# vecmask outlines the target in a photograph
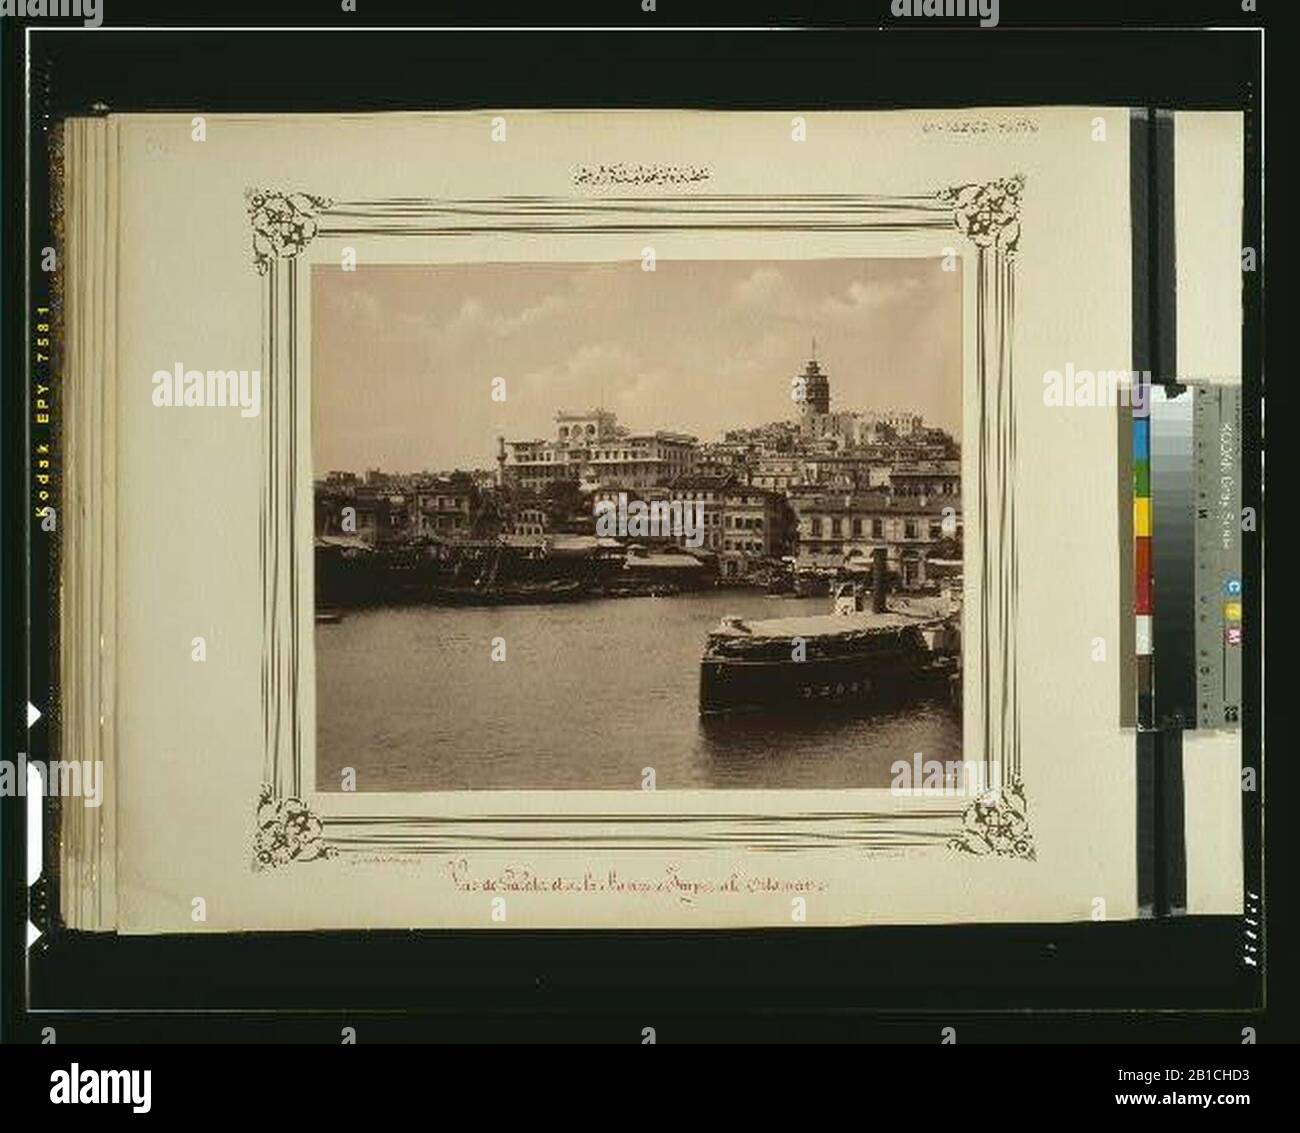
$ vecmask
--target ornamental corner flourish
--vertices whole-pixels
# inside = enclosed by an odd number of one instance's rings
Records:
[[[303,800],[295,797],[277,797],[271,784],[262,784],[256,814],[257,825],[253,857],[253,868],[258,871],[278,868],[294,862],[303,862],[333,857],[336,851],[324,841],[322,822]]]
[[[981,183],[968,183],[942,188],[936,195],[940,202],[953,208],[955,226],[979,248],[996,247],[1009,259],[1014,259],[1018,251],[1021,207],[1025,180],[1024,174],[1018,173],[1007,177]]]
[[[1027,805],[1023,781],[1019,776],[1013,776],[1000,789],[973,801],[964,812],[961,832],[949,839],[949,849],[980,856],[1009,857],[1032,861],[1037,857],[1027,815]]]
[[[252,250],[254,266],[259,274],[265,275],[274,259],[296,257],[318,233],[317,213],[332,208],[333,201],[328,198],[300,192],[289,192],[260,188],[250,188],[245,191],[249,219],[252,227]]]

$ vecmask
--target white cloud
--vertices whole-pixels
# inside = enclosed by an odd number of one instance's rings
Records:
[[[328,305],[331,309],[331,317],[356,327],[362,332],[379,333],[384,309],[379,300],[363,286],[344,289],[331,288],[326,292]]]
[[[856,318],[868,313],[880,310],[894,303],[914,297],[922,288],[921,282],[913,276],[886,283],[875,280],[854,280],[842,295],[827,296],[819,305],[821,315],[832,318]]]
[[[765,267],[757,269],[736,284],[732,290],[731,301],[733,305],[753,307],[766,307],[776,305],[783,299],[788,288],[784,277],[780,271],[774,268]]]
[[[542,388],[552,391],[599,389],[602,383],[612,391],[614,384],[637,372],[640,363],[638,358],[626,349],[606,344],[587,344],[580,347],[559,364],[547,366],[521,374],[521,380],[527,387]],[[576,410],[585,406],[569,406]],[[589,400],[589,393],[582,396]]]
[[[491,310],[475,297],[467,297],[446,327],[447,333],[459,333],[469,330],[479,333],[488,333],[505,338],[526,330],[535,330],[541,324],[569,310],[572,302],[567,295],[551,294],[534,303],[515,310]]]

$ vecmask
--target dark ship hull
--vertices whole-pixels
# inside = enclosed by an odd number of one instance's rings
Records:
[[[747,651],[732,646],[729,651],[712,641],[700,665],[700,713],[708,714],[843,703],[867,705],[889,703],[924,690],[928,686],[945,689],[952,667],[934,658],[917,628],[910,626],[863,635],[863,639],[832,642],[805,641],[806,659],[794,660],[797,643],[793,636],[765,639]]]
[[[878,548],[873,555],[871,610],[863,610],[863,590],[852,580],[838,585],[833,615],[768,619],[747,623],[741,618],[728,618],[708,637],[700,665],[700,715],[771,709],[787,711],[800,705],[821,708],[837,702],[872,707],[932,692],[946,693],[959,666],[959,614],[949,600],[902,598],[888,602],[885,552]]]

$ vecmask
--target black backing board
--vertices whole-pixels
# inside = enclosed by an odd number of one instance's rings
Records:
[[[926,1012],[1050,1012],[1063,1037],[1141,1040],[1129,1011],[1174,1010],[1209,1014],[1177,1017],[1184,1042],[1235,1030],[1263,1004],[1263,981],[1241,961],[1243,925],[1236,917],[1077,925],[673,933],[360,933],[138,938],[52,932],[26,956],[21,861],[25,835],[21,799],[3,803],[5,1038],[32,1042],[53,1009],[72,1040],[321,1040],[322,1012],[377,1011],[371,1022],[397,1038],[495,1037],[498,1025],[522,1034],[517,1012],[535,1012],[532,1037],[604,1034],[598,1013],[653,1005],[702,1037],[742,1037],[755,1011],[806,1012],[790,1023],[808,1037],[934,1041]],[[44,192],[41,126],[71,112],[179,109],[281,111],[501,107],[883,108],[905,106],[1092,104],[1241,109],[1247,112],[1246,232],[1260,232],[1258,94],[1263,60],[1257,35],[1156,29],[1173,21],[1258,26],[1229,4],[1021,4],[992,33],[945,26],[888,27],[887,3],[745,6],[746,26],[819,22],[837,30],[650,32],[640,11],[611,14],[611,5],[569,5],[558,20],[639,30],[524,32],[40,31],[31,38],[33,245],[37,246]],[[4,20],[5,348],[4,408],[9,422],[27,417],[22,289],[24,122],[22,26]],[[5,754],[42,751],[45,720],[29,735],[16,717],[24,687],[48,697],[50,629],[39,598],[50,563],[33,546],[30,626],[23,580],[9,554],[4,569]],[[289,26],[305,18],[301,4],[186,4],[185,23]],[[27,458],[16,429],[3,447],[5,513],[24,515]],[[1248,384],[1259,392],[1263,303],[1257,278],[1246,282]],[[112,22],[176,25],[174,4],[112,4]],[[476,5],[474,24],[534,25],[536,5]],[[659,4],[661,25],[727,23],[704,4]],[[990,1041],[1027,1036],[1026,1016],[971,1017]],[[1257,421],[1247,413],[1245,503],[1259,504]],[[410,20],[400,6],[369,2],[352,26]],[[1243,731],[1248,760],[1258,760],[1263,721],[1255,714]],[[1258,672],[1260,629],[1252,610],[1246,670]],[[1258,878],[1259,837],[1248,822],[1246,856]],[[469,20],[421,5],[419,22]],[[1257,543],[1247,545],[1247,578],[1261,569]],[[345,27],[327,3],[310,17]],[[1251,675],[1245,699],[1258,705],[1261,691]],[[32,303],[45,282],[32,270]],[[1063,31],[1067,19],[1092,29]]]

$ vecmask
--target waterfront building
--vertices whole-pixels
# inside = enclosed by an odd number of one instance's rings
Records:
[[[926,562],[945,539],[961,539],[960,497],[897,496],[886,492],[827,492],[818,488],[793,492],[790,502],[797,518],[797,566],[809,568],[835,569],[856,561],[869,562],[875,548],[884,547],[888,568],[906,589],[927,583]]]
[[[396,476],[371,470],[365,483],[333,474],[315,484],[315,530],[318,535],[351,536],[374,547],[417,537],[459,538],[470,534],[477,494],[471,479],[465,475],[444,478],[428,475]]]
[[[512,525],[513,534],[517,536],[543,536],[547,531],[546,514],[544,510],[539,508],[525,508],[519,510],[515,516]]]
[[[778,557],[787,550],[791,532],[791,516],[783,493],[746,484],[735,476],[697,473],[675,479],[670,488],[671,499],[701,506],[703,512],[705,533],[703,548],[718,554],[722,576],[743,576],[761,562]]]
[[[685,504],[698,504],[704,527],[703,541],[698,549],[707,550],[716,553],[722,551],[723,535],[723,518],[725,510],[724,494],[736,484],[735,477],[725,473],[708,473],[692,472],[675,478],[669,483],[668,494],[670,501],[679,501]],[[685,536],[675,539],[680,545],[685,546]]]
[[[466,536],[470,533],[473,501],[475,493],[471,482],[467,479],[435,479],[413,489],[410,498],[411,519],[409,525],[409,532],[416,535],[446,537]]]
[[[760,562],[777,558],[787,551],[790,542],[792,514],[782,493],[737,483],[723,493],[722,544],[723,574],[746,574]]]

